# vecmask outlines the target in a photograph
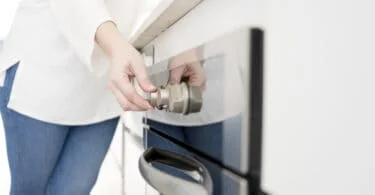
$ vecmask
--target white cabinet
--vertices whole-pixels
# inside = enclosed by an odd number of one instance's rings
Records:
[[[146,182],[145,182],[140,174],[138,167],[138,160],[143,151],[143,149],[129,133],[125,132],[124,153],[125,157],[124,170],[124,190],[126,195],[145,195],[146,193]]]
[[[147,185],[146,190],[146,195],[160,195],[154,188],[149,185]]]
[[[138,168],[138,161],[140,157],[144,150],[142,141],[143,137],[143,128],[142,119],[145,115],[144,112],[128,112],[124,113],[122,122],[123,124],[122,128],[124,133],[123,148],[123,169],[124,173],[123,188],[125,195],[159,195],[156,191],[149,187],[141,175]]]
[[[139,139],[141,138],[136,135],[126,131],[125,133],[124,146],[124,153],[125,157],[124,168],[124,191],[126,195],[158,195],[160,194],[151,187],[147,185],[140,173],[138,167],[138,161],[140,157],[144,150]]]
[[[372,121],[375,95],[374,87],[375,59],[373,55],[375,44],[375,29],[374,16],[375,2],[364,0],[355,1],[351,0],[288,0],[284,1],[274,0],[235,0],[231,1],[217,0],[206,0],[152,42],[155,46],[155,61],[159,62],[181,52],[242,26],[259,26],[265,30],[266,44],[265,49],[264,144],[263,179],[263,189],[277,195],[375,194],[373,183],[375,175],[374,133],[375,125]]]
[[[264,1],[260,0],[205,0],[187,14],[181,19],[162,34],[157,37],[151,44],[155,44],[155,61],[159,62],[186,50],[194,47],[219,37],[229,32],[235,31],[237,29],[244,26],[263,26],[263,7]]]

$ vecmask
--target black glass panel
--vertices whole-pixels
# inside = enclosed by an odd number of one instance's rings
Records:
[[[202,107],[199,113],[191,113],[184,115],[179,113],[167,112],[165,110],[159,111],[154,111],[147,114],[146,124],[152,128],[174,138],[212,158],[225,166],[246,174],[247,158],[247,153],[245,152],[248,148],[247,142],[248,132],[247,128],[243,126],[245,104],[244,87],[240,77],[239,66],[228,67],[225,62],[228,56],[219,55],[198,62],[188,62],[198,64],[204,76],[204,84],[201,85],[202,99]],[[170,77],[175,68],[179,68],[182,66],[169,66],[165,69],[158,69],[157,73],[152,74],[151,78],[156,85],[164,85],[170,81]]]
[[[231,144],[224,146],[224,131],[241,132],[241,115],[237,115],[228,119],[224,121],[205,125],[188,127],[189,126],[184,126],[170,125],[149,119],[147,120],[147,124],[153,129],[167,135],[172,137],[185,144],[199,151],[221,163],[225,164],[226,158],[231,160],[231,162],[235,164],[239,164],[240,157],[240,153],[235,151],[240,151],[240,134],[232,134],[230,138],[228,137],[225,139],[230,139],[232,140]],[[226,151],[232,151],[225,154],[222,154]]]
[[[151,147],[164,149],[169,151],[176,152],[180,154],[192,156],[200,161],[208,170],[213,182],[213,195],[228,195],[247,194],[247,181],[243,178],[223,169],[219,166],[205,159],[200,156],[190,152],[183,148],[166,139],[154,132],[146,130],[145,142],[147,148]],[[193,181],[191,178],[176,169],[164,166],[157,166],[155,167],[167,173],[178,177],[186,180]]]

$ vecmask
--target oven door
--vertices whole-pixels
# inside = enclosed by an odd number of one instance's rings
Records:
[[[260,179],[262,104],[262,69],[263,33],[261,29],[255,28],[245,28],[233,32],[225,36],[196,48],[184,52],[163,62],[151,66],[148,70],[151,80],[155,85],[164,87],[174,83],[186,82],[190,85],[198,87],[201,94],[202,107],[198,110],[193,108],[191,112],[183,114],[176,112],[169,108],[187,108],[198,101],[191,103],[184,107],[178,104],[170,106],[166,109],[156,110],[147,112],[143,122],[146,128],[146,147],[160,148],[197,158],[205,166],[212,177],[214,194],[226,194],[231,195],[248,194],[250,185],[252,190],[258,189]],[[157,138],[160,143],[155,143],[150,136],[163,138]],[[240,187],[232,190],[235,186]]]

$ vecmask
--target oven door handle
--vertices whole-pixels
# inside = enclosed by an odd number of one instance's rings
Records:
[[[148,184],[155,188],[159,192],[164,195],[189,195],[193,194],[196,195],[211,195],[213,186],[211,178],[208,171],[203,164],[202,164],[197,160],[193,158],[170,151],[157,148],[149,148],[142,154],[139,160],[139,167],[141,174]],[[197,182],[191,182],[175,176],[169,174],[156,168],[151,164],[155,162],[172,167],[188,175],[193,178]]]

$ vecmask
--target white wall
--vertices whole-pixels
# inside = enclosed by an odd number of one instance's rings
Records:
[[[373,119],[375,107],[374,75],[375,71],[375,60],[374,56],[375,48],[375,27],[374,18],[375,2],[364,0],[287,0],[283,1],[275,0],[269,0],[267,4],[267,21],[266,70],[265,133],[264,188],[277,195],[362,195],[375,194],[375,141],[375,124]]]

